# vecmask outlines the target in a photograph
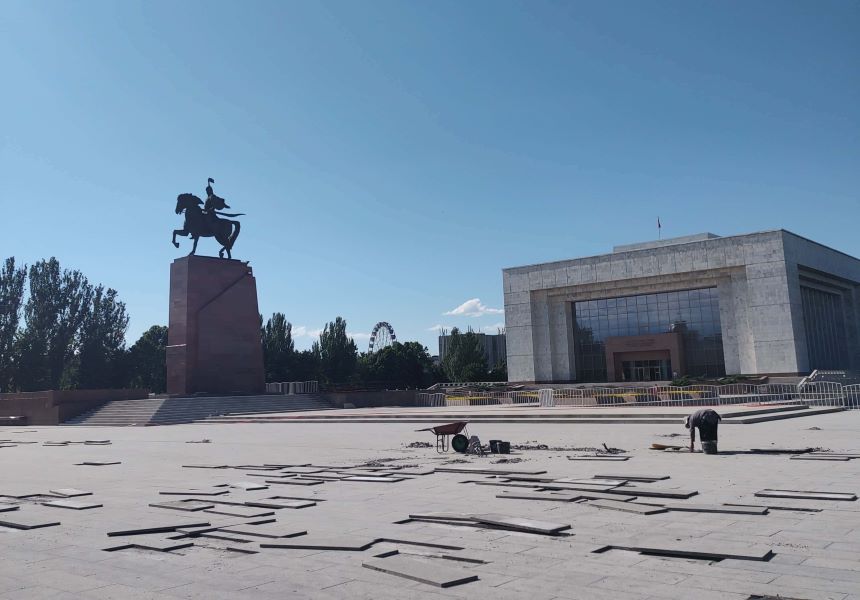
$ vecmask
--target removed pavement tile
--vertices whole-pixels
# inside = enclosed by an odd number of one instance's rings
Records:
[[[358,552],[368,549],[376,543],[380,541],[380,538],[371,538],[345,535],[345,536],[330,537],[314,536],[301,536],[295,539],[290,539],[286,541],[274,543],[261,543],[260,548],[304,549],[319,550],[348,551]]]
[[[563,524],[536,520],[498,514],[483,514],[481,515],[473,515],[472,519],[477,522],[504,529],[508,529],[546,535],[556,535],[572,527],[568,524]]]
[[[637,504],[632,502],[621,502],[613,500],[590,500],[584,503],[589,506],[593,506],[602,509],[608,509],[644,515],[658,514],[667,512],[667,508],[650,505]]]
[[[442,588],[446,588],[479,580],[478,576],[464,569],[457,568],[395,555],[384,558],[373,558],[362,563],[363,567],[411,580]]]
[[[66,498],[77,497],[83,496],[92,495],[92,492],[85,491],[73,488],[61,488],[57,489],[48,490],[51,495],[61,496]]]
[[[183,511],[194,512],[211,508],[214,508],[214,504],[198,501],[167,501],[169,502],[154,503],[150,503],[149,506],[152,507],[178,510]]]
[[[103,507],[103,505],[98,503],[94,503],[71,500],[55,500],[51,501],[40,503],[44,506],[69,509],[78,510],[83,510]]]
[[[47,519],[43,517],[30,515],[25,511],[21,511],[12,515],[3,514],[0,518],[0,526],[14,529],[27,530],[36,529],[54,526],[60,526],[60,522]]]
[[[766,489],[753,494],[758,497],[787,498],[819,500],[844,501],[857,501],[857,495],[852,493],[830,492],[811,491],[789,490]]]
[[[180,529],[197,528],[210,526],[210,521],[188,521],[179,523],[166,523],[129,529],[106,532],[108,537],[129,536],[134,536],[151,534],[156,533],[167,533],[176,531]]]
[[[645,538],[643,539],[633,539],[595,549],[593,552],[601,552],[611,549],[627,550],[656,555],[717,560],[728,559],[763,561],[769,560],[773,555],[772,549],[766,546],[700,539],[688,539],[684,540],[659,538]]]

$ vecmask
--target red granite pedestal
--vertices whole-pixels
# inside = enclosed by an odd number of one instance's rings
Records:
[[[172,262],[170,274],[170,301],[167,358],[167,392],[171,395],[206,393],[222,395],[263,393],[265,389],[263,359],[255,278],[250,267],[242,261],[199,256],[188,256]]]

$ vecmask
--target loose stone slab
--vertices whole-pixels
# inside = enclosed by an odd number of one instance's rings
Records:
[[[229,468],[229,465],[200,464],[192,464],[190,465],[182,465],[183,468],[189,468],[210,469],[224,469]]]
[[[768,507],[746,507],[738,506],[716,505],[674,503],[661,505],[667,510],[677,512],[689,512],[712,513],[762,515],[768,514]]]
[[[263,490],[268,489],[268,486],[261,484],[249,482],[236,482],[228,484],[229,488],[240,489],[247,491]]]
[[[610,549],[619,549],[659,555],[718,560],[725,559],[730,559],[764,561],[769,559],[773,554],[772,549],[765,546],[740,544],[713,540],[695,539],[681,540],[652,538],[654,539],[636,539],[596,549],[594,552],[601,552]]]
[[[230,534],[269,538],[291,538],[306,535],[308,531],[299,529],[286,527],[282,525],[273,524],[263,525],[249,525],[237,525],[220,528],[219,531]]]
[[[750,449],[750,452],[762,454],[800,454],[813,452],[814,448],[809,447],[805,448],[782,448],[772,447],[770,448],[756,448]]]
[[[3,504],[1,505],[0,506],[0,512],[10,512],[12,511],[19,510],[20,507],[17,505],[7,505]]]
[[[133,548],[164,552],[169,552],[194,546],[194,542],[178,540],[172,540],[159,535],[141,535],[128,540],[123,540],[123,543],[107,547],[102,550],[111,552]]]
[[[489,469],[469,467],[438,467],[434,470],[437,472],[441,472],[462,473],[498,475],[538,475],[545,474],[546,470],[509,470]]]
[[[195,501],[170,501],[166,502],[149,504],[150,507],[164,508],[169,509],[192,512],[213,508],[215,505],[210,503]]]
[[[457,513],[437,512],[435,513],[409,514],[409,518],[416,520],[434,520],[457,521],[469,523],[474,522],[471,514]]]
[[[159,495],[170,495],[193,496],[217,496],[226,494],[230,491],[221,489],[220,490],[212,489],[205,490],[195,489],[189,489],[187,490],[173,490],[159,491]]]
[[[103,507],[103,504],[85,502],[70,500],[57,500],[53,501],[45,502],[40,503],[45,506],[77,510],[83,510]]]
[[[92,495],[92,492],[85,491],[72,488],[61,488],[59,489],[49,490],[49,493],[53,495],[60,496],[68,498]]]
[[[105,466],[122,464],[121,461],[85,461],[80,463],[76,463],[76,466]]]
[[[549,501],[564,502],[572,502],[583,498],[583,496],[575,495],[571,495],[553,494],[537,492],[524,492],[504,492],[496,496],[497,498],[527,500]]]
[[[649,483],[657,481],[670,479],[670,475],[645,475],[639,474],[635,475],[621,474],[616,475],[612,474],[599,474],[594,475],[594,479],[613,479]]]
[[[284,473],[305,474],[313,474],[322,473],[328,469],[316,467],[307,466],[305,467],[291,467],[284,469]]]
[[[247,476],[252,477],[260,477],[269,478],[282,479],[295,477],[298,475],[294,473],[276,474],[278,473],[248,473]]]
[[[585,503],[590,506],[594,506],[598,508],[614,510],[638,514],[647,515],[663,513],[667,512],[666,508],[655,506],[638,504],[631,502],[621,502],[613,500],[591,500]]]
[[[54,526],[59,526],[61,523],[57,521],[46,520],[45,518],[33,516],[23,511],[14,515],[6,515],[0,516],[0,526],[10,528],[24,530],[28,530]]]
[[[167,533],[176,531],[180,529],[197,528],[210,526],[210,521],[189,521],[175,524],[168,523],[156,525],[151,525],[138,528],[108,532],[107,536],[111,537],[124,536],[133,536],[150,534],[155,533]]]
[[[566,483],[578,485],[605,487],[611,487],[623,485],[627,483],[627,480],[621,479],[583,479],[562,478],[558,479],[552,480],[553,483]]]
[[[263,509],[256,507],[249,507],[245,508],[241,507],[223,506],[219,506],[211,509],[203,509],[206,513],[222,515],[245,518],[254,518],[270,516],[274,514],[274,511]]]
[[[475,515],[471,518],[477,522],[503,528],[542,534],[547,535],[555,535],[572,527],[568,524],[562,524],[535,520],[496,514],[485,514],[483,515]]]
[[[725,506],[755,508],[765,508],[769,510],[777,510],[801,512],[822,512],[823,509],[819,508],[805,507],[794,507],[774,505],[751,505],[731,503],[724,503]]]
[[[824,461],[837,461],[844,462],[848,461],[852,459],[852,457],[842,456],[835,456],[813,455],[796,455],[790,457],[790,460],[801,460]]]
[[[365,538],[353,536],[323,537],[300,536],[298,539],[281,542],[273,543],[261,543],[260,548],[267,548],[304,549],[323,550],[348,551],[362,551],[367,549],[381,540],[378,538]]]
[[[850,493],[824,492],[812,491],[779,490],[767,489],[753,494],[758,497],[788,498],[822,500],[843,501],[853,501],[857,500],[857,495]]]
[[[627,502],[636,500],[637,496],[615,495],[608,494],[587,490],[577,491],[575,495],[581,499],[594,500],[609,500]],[[568,495],[563,492],[556,491],[554,488],[543,488],[540,490],[549,489],[551,494]]]
[[[428,561],[421,561],[396,555],[385,558],[374,558],[362,563],[363,567],[442,588],[446,588],[478,580],[478,576],[465,570],[438,564]]]
[[[404,478],[388,477],[379,477],[357,476],[348,476],[340,480],[343,481],[366,482],[385,483],[391,483],[400,482],[405,480]]]
[[[324,481],[320,480],[296,479],[278,480],[265,479],[266,483],[273,484],[293,485],[304,486],[320,485],[324,483]]]
[[[618,487],[610,489],[604,491],[609,494],[626,495],[633,495],[647,497],[673,498],[676,499],[686,499],[699,494],[694,490],[684,490],[656,488],[641,486],[631,487]]]
[[[317,502],[311,501],[301,501],[297,500],[289,501],[267,500],[258,500],[245,502],[246,506],[262,508],[283,509],[298,509],[315,506]]]

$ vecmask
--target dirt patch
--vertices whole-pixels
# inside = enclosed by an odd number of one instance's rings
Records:
[[[512,445],[511,448],[515,450],[535,450],[554,451],[577,452],[584,452],[602,454],[622,454],[628,451],[616,448],[611,448],[603,444],[601,448],[595,447],[556,446],[550,446],[545,444],[541,444],[537,441],[531,441],[521,444]]]
[[[513,464],[523,462],[524,459],[520,458],[502,458],[497,460],[492,461],[491,460],[492,464]]]
[[[408,448],[430,448],[434,445],[428,442],[413,442],[405,445]]]

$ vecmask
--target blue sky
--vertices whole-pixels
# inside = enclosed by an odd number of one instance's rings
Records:
[[[502,322],[501,268],[600,253],[616,244],[654,239],[659,215],[665,237],[708,231],[723,235],[783,227],[857,256],[860,190],[860,3],[845,1],[609,2],[406,1],[280,2],[56,2],[4,0],[0,14],[0,209],[4,215],[0,254],[28,262],[50,256],[119,291],[131,314],[129,343],[151,324],[167,322],[169,263],[191,247],[172,248],[168,236],[182,222],[172,211],[178,192],[203,193],[207,176],[244,219],[234,255],[255,267],[261,312],[283,311],[298,331],[297,346],[309,347],[314,332],[338,315],[345,317],[362,350],[375,321],[390,321],[401,339],[418,339],[436,351],[434,325],[495,329]],[[200,241],[201,254],[218,250],[212,239]]]

